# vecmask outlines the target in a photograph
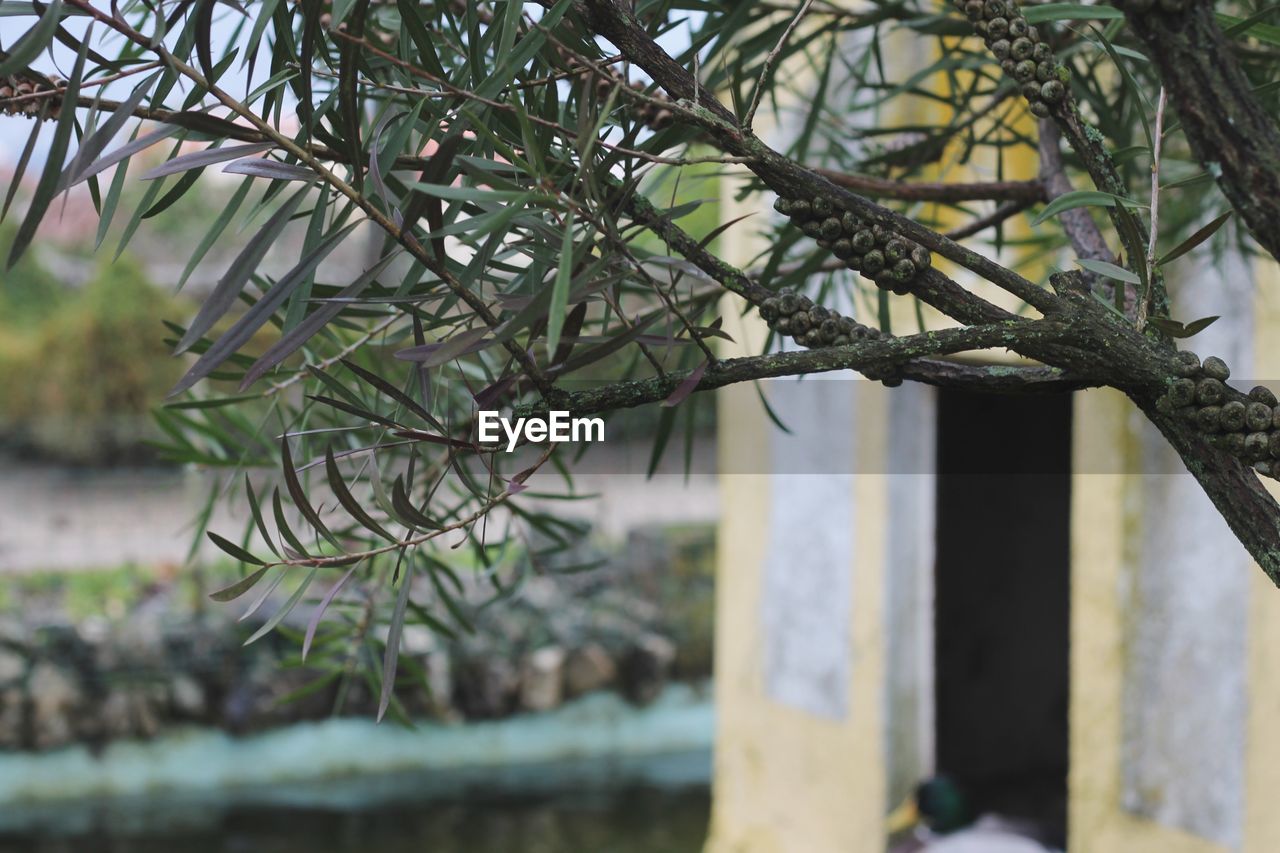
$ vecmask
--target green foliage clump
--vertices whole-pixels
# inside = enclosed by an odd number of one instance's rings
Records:
[[[175,315],[175,305],[148,282],[137,263],[123,260],[101,266],[84,288],[72,289],[32,275],[5,297],[21,308],[0,318],[0,425],[11,437],[40,450],[79,459],[93,458],[104,452],[135,446],[146,435],[147,415],[177,378],[179,366],[167,355],[160,318]]]

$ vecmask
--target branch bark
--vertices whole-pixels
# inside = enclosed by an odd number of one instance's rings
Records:
[[[1189,0],[1179,13],[1169,14],[1126,8],[1126,17],[1133,30],[1147,46],[1197,160],[1209,171],[1259,243],[1274,257],[1280,259],[1280,130],[1252,93],[1252,86],[1215,18],[1212,4],[1201,0]]]

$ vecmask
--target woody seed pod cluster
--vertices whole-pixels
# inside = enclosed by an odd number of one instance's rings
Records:
[[[792,289],[783,289],[776,295],[768,297],[760,304],[759,312],[773,330],[780,334],[792,337],[800,344],[809,348],[847,345],[855,341],[878,338],[882,335],[879,330],[862,325],[836,312],[816,304],[806,296],[796,294]]]
[[[1006,73],[1017,81],[1033,115],[1043,118],[1049,116],[1054,106],[1062,102],[1066,96],[1066,69],[1055,62],[1051,48],[1041,38],[1035,27],[1029,24],[1020,11],[1015,0],[952,0],[954,6],[966,15]]]
[[[1203,433],[1211,443],[1251,464],[1259,473],[1280,479],[1280,405],[1275,394],[1263,386],[1256,386],[1245,395],[1227,384],[1230,374],[1229,366],[1219,357],[1207,357],[1202,363],[1194,353],[1184,351],[1177,354],[1176,376],[1159,402],[1163,410],[1176,413]]]
[[[847,266],[884,288],[898,294],[908,293],[916,276],[931,265],[931,256],[928,250],[877,223],[872,223],[850,212],[839,209],[825,197],[800,198],[780,196],[773,206],[822,247],[829,250]]]
[[[58,118],[62,98],[57,94],[34,97],[35,93],[50,90],[50,85],[34,82],[16,75],[0,78],[0,114],[31,117],[38,116],[46,101],[49,101],[49,118]],[[58,86],[59,80],[51,78],[50,82]]]
[[[637,98],[629,98],[629,111],[633,118],[655,131],[664,129],[670,126],[675,118],[671,110],[652,100],[641,100]],[[628,81],[620,75],[610,77],[599,77],[595,83],[596,98],[603,103],[615,87],[624,87],[635,92],[643,92],[643,86]]]

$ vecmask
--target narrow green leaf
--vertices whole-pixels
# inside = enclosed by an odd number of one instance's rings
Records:
[[[1146,205],[1113,194],[1095,190],[1080,190],[1065,193],[1048,203],[1032,223],[1037,225],[1054,216],[1067,210],[1083,207],[1113,207],[1117,205],[1128,207],[1146,207]]]
[[[241,562],[261,566],[265,565],[263,561],[257,558],[251,553],[216,533],[207,530],[206,534],[209,539],[222,550]]]
[[[211,599],[221,602],[229,602],[241,596],[259,582],[269,569],[265,565],[233,584],[209,594]]]
[[[567,302],[573,269],[573,215],[571,211],[566,218],[559,265],[554,281],[547,319],[547,338],[546,347],[549,356],[553,356],[557,349],[565,318]]]
[[[231,307],[241,291],[253,275],[305,196],[305,190],[299,190],[280,207],[245,246],[226,271],[202,306],[179,342],[174,354],[182,354],[204,336]]]
[[[1208,239],[1230,219],[1234,212],[1229,210],[1200,229],[1157,261],[1157,266],[1161,266],[1184,255]]]
[[[169,399],[187,390],[209,374],[250,340],[255,332],[273,315],[302,280],[314,271],[324,259],[360,222],[353,222],[328,237],[269,290],[223,335],[205,352],[167,395]]]
[[[56,193],[73,128],[76,123],[75,109],[63,109],[61,113],[46,158],[46,165],[29,204],[27,212],[11,245],[7,265],[10,269],[20,258],[34,237],[37,229]],[[78,97],[89,43],[92,36],[93,23],[87,28],[81,50],[76,59],[64,93],[64,102],[75,103]],[[60,0],[55,0],[47,14],[54,14],[53,21],[56,27],[56,9],[61,7]],[[42,18],[38,28],[45,22]]]
[[[278,625],[296,606],[300,601],[319,571],[318,567],[313,567],[284,605],[253,634],[245,640],[243,645],[249,645],[266,635]]]
[[[406,571],[401,581],[401,585],[390,620],[382,670],[382,680],[377,718],[378,723],[383,719],[391,700],[394,685],[406,608],[409,600],[413,576],[413,561],[410,557]],[[404,556],[403,548],[399,553],[401,561]]]
[[[1136,284],[1141,282],[1140,278],[1132,272],[1117,265],[1104,261],[1092,259],[1076,259],[1075,263],[1079,266],[1098,275],[1125,282]]]
[[[7,76],[26,69],[35,58],[50,45],[57,31],[62,8],[62,0],[53,0],[46,9],[38,22],[15,42],[9,50],[7,58],[0,60],[0,76]],[[86,35],[82,56],[87,51],[88,39]]]

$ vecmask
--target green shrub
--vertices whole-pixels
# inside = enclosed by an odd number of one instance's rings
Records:
[[[167,354],[161,317],[179,316],[174,302],[147,282],[138,264],[123,260],[101,267],[84,288],[75,290],[45,285],[59,295],[48,298],[41,314],[31,310],[26,323],[0,319],[0,423],[11,436],[42,451],[83,460],[137,446],[151,431],[149,412],[178,378],[181,365]]]

